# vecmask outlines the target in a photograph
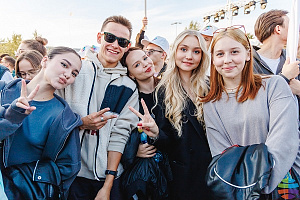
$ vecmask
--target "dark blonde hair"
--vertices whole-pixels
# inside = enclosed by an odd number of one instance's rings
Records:
[[[124,17],[122,16],[110,16],[112,17],[108,17],[103,23],[102,26],[101,31],[103,31],[105,27],[108,23],[112,22],[123,25],[124,26],[129,30],[130,34],[130,35],[128,39],[130,40],[132,33],[132,25],[130,21]]]
[[[30,62],[33,68],[38,71],[41,69],[41,62],[43,58],[43,55],[39,52],[35,50],[28,50],[30,51],[26,51],[20,54],[17,59],[15,65],[15,73],[18,74],[19,72],[19,63],[24,59]]]
[[[245,65],[242,71],[242,78],[239,86],[236,93],[236,98],[238,102],[243,102],[249,99],[254,99],[258,92],[258,91],[262,85],[262,79],[260,75],[253,74],[253,60],[251,46],[249,41],[245,33],[238,29],[226,29],[214,36],[211,47],[211,52],[212,56],[211,60],[210,83],[210,90],[208,94],[200,100],[203,102],[216,101],[221,99],[223,90],[226,92],[222,75],[218,73],[213,63],[214,56],[213,51],[214,53],[214,48],[217,42],[224,37],[228,37],[238,42],[244,46],[246,50],[250,52],[250,60],[245,62]],[[241,87],[243,88],[242,92],[240,97],[238,99],[238,92]]]
[[[271,36],[274,31],[274,30],[277,25],[284,26],[284,20],[283,16],[285,16],[289,13],[287,11],[283,10],[271,10],[267,12],[260,15],[256,21],[254,28],[255,32],[255,35],[260,42],[262,42]]]
[[[39,52],[44,56],[48,55],[47,54],[47,50],[45,46],[46,44],[47,46],[48,40],[46,39],[41,37],[37,37],[34,39],[23,40],[21,43],[25,44],[29,49],[38,51]]]

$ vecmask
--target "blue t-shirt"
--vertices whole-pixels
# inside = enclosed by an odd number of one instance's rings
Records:
[[[37,107],[32,113],[25,118],[21,127],[15,132],[12,144],[9,152],[8,161],[8,166],[24,163],[29,163],[40,159],[49,133],[49,129],[53,122],[57,117],[64,109],[64,105],[55,97],[48,101],[31,101],[29,105]]]

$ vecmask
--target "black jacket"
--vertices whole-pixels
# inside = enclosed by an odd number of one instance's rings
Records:
[[[207,168],[211,160],[211,156],[204,128],[202,125],[193,114],[195,106],[189,98],[187,104],[182,113],[183,126],[182,124],[182,136],[179,138],[177,133],[167,118],[165,118],[165,107],[163,103],[164,94],[162,91],[159,96],[158,105],[153,110],[156,122],[159,127],[159,139],[155,144],[160,150],[168,153],[171,168],[173,177],[173,181],[170,182],[170,200],[211,200],[212,198],[206,185],[205,181],[205,177],[207,170]]]

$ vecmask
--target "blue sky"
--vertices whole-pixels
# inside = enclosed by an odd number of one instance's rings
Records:
[[[35,30],[49,41],[48,46],[57,46],[61,45],[75,48],[79,48],[85,45],[97,45],[96,38],[97,32],[99,32],[102,24],[106,17],[113,15],[122,15],[129,19],[133,25],[133,35],[131,39],[133,42],[142,25],[141,21],[144,16],[144,0],[51,0],[1,0],[1,20],[0,39],[10,38],[13,33],[21,34],[23,39],[27,39],[32,38],[32,34]],[[175,22],[182,22],[177,27],[177,33],[181,32],[184,28],[188,26],[191,20],[200,22],[201,26],[205,26],[203,19],[204,15],[225,6],[227,0],[147,0],[147,11],[148,23],[146,35],[151,39],[158,35],[165,37],[171,45],[176,35],[176,25],[170,25]],[[247,32],[254,33],[253,29],[255,21],[260,14],[271,9],[284,9],[290,11],[292,0],[269,0],[266,9],[262,10],[259,5],[248,15],[243,14],[243,9],[240,9],[239,15],[233,18],[232,24],[245,24]],[[212,24],[218,27],[227,27],[226,19]],[[241,0],[232,0],[232,2],[241,2]],[[246,0],[243,2],[247,3],[251,0]]]

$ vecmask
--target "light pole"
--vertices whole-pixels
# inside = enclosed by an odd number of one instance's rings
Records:
[[[183,24],[180,22],[175,22],[170,25],[176,25],[176,37],[177,35],[177,24]]]

